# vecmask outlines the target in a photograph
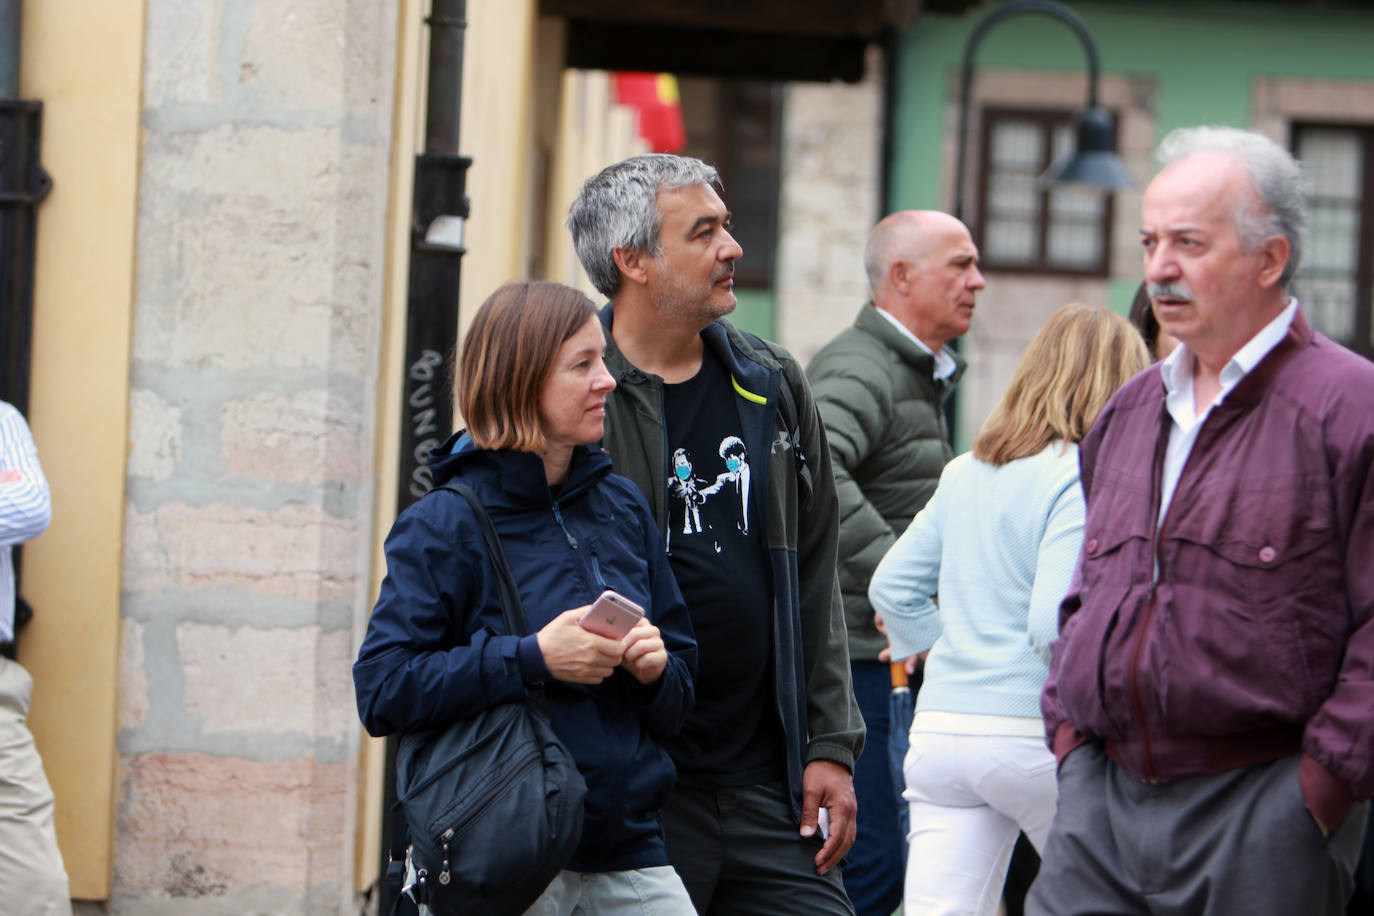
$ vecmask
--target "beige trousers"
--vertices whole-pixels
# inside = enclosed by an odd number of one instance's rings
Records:
[[[32,736],[26,724],[34,680],[21,665],[0,656],[0,903],[0,909],[10,916],[71,916],[67,875],[57,843],[53,819],[54,799]]]

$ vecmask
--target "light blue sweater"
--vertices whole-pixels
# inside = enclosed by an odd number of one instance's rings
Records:
[[[870,583],[869,598],[886,625],[894,660],[930,649],[916,709],[945,712],[1039,718],[1039,696],[1048,672],[1049,644],[1057,635],[1058,608],[1070,584],[1082,541],[1084,514],[1076,446],[1055,443],[1039,453],[996,467],[964,454],[947,464],[933,497],[880,562]]]

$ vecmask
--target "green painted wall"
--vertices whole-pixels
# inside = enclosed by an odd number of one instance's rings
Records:
[[[1363,10],[1323,8],[1315,5],[1261,0],[1189,3],[1171,0],[1102,2],[1070,3],[1089,27],[1097,45],[1102,73],[1147,76],[1155,82],[1155,123],[1159,137],[1177,127],[1204,124],[1249,125],[1252,82],[1261,75],[1374,81],[1374,0]],[[989,5],[960,17],[924,13],[899,39],[892,166],[888,210],[949,207],[943,184],[946,106],[958,98],[960,71],[967,37],[993,6]],[[1021,13],[1004,19],[987,32],[975,55],[975,73],[992,67],[1081,73],[1087,99],[1087,62],[1081,42],[1069,25],[1042,13]],[[1108,278],[1108,306],[1127,315],[1140,276]],[[976,430],[955,429],[960,448],[967,448]]]
[[[1103,72],[1151,75],[1156,81],[1156,121],[1161,135],[1176,127],[1207,123],[1248,124],[1251,82],[1258,75],[1374,80],[1374,2],[1368,11],[1337,10],[1259,2],[1233,3],[1123,2],[1088,2],[1071,4],[1093,32]],[[955,98],[965,41],[986,10],[959,17],[923,14],[900,39],[894,159],[889,210],[943,206],[940,162],[945,100]],[[975,70],[993,67],[1055,70],[1084,74],[1086,100],[1086,59],[1076,34],[1067,25],[1042,13],[1023,13],[1003,20],[987,33],[975,56]]]
[[[770,340],[776,339],[776,306],[774,290],[736,288],[737,310],[728,318],[737,327]]]

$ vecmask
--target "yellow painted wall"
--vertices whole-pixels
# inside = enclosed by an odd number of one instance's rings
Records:
[[[460,298],[460,329],[465,330],[475,309],[499,284],[525,278],[528,252],[526,229],[530,209],[533,108],[536,56],[534,0],[481,1],[467,4],[469,27],[464,49],[464,76],[460,152],[474,160],[467,176],[467,192],[473,206],[466,230],[467,255],[463,258]],[[540,48],[539,55],[560,53],[559,48]]]
[[[133,302],[144,19],[144,0],[45,0],[23,4],[21,95],[45,103],[41,161],[53,179],[53,190],[39,208],[30,421],[53,497],[53,522],[48,532],[24,549],[24,592],[35,607],[35,618],[22,639],[21,659],[37,680],[31,724],[57,799],[57,828],[74,898],[107,898],[111,880],[122,542],[129,392],[128,375]]]
[[[635,116],[630,108],[614,104],[610,75],[599,71],[565,71],[562,76],[560,90],[562,102],[556,127],[557,138],[549,187],[549,218],[546,225],[546,266],[544,279],[560,282],[580,289],[596,302],[601,298],[582,269],[563,221],[583,182],[606,166],[629,156],[647,152],[649,147],[635,132]]]

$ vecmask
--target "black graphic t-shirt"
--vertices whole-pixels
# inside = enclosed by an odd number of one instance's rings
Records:
[[[698,674],[695,706],[682,733],[668,745],[684,783],[711,786],[745,785],[783,777],[783,747],[773,677],[771,584],[763,529],[766,522],[755,502],[763,481],[754,476],[766,474],[768,455],[759,456],[757,467],[743,444],[729,372],[706,350],[701,370],[689,381],[664,387],[669,456],[667,545],[670,562],[690,610],[698,644]]]

